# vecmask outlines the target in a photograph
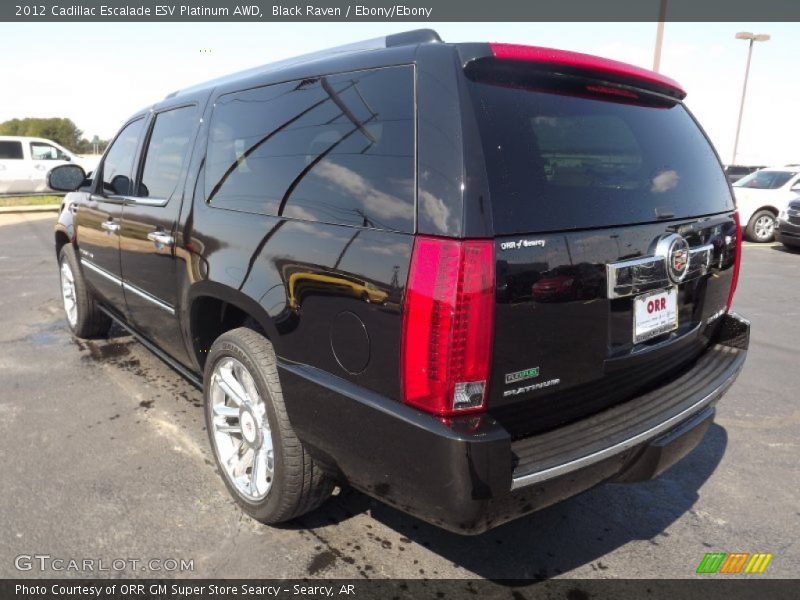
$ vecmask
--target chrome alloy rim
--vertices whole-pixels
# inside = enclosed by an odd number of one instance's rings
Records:
[[[65,312],[70,326],[75,327],[77,323],[77,303],[74,278],[72,271],[68,263],[64,261],[61,266],[61,276],[62,296]]]
[[[250,501],[260,501],[266,497],[272,485],[274,474],[274,448],[265,405],[257,390],[252,376],[241,362],[231,357],[224,357],[215,366],[210,379],[210,401],[207,410],[211,411],[211,420],[213,431],[214,448],[225,475],[241,496]]]
[[[754,229],[757,238],[761,240],[769,239],[773,235],[775,223],[774,218],[765,215],[758,218],[756,221]]]

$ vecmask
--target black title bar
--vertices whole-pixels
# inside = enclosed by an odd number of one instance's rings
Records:
[[[283,2],[256,0],[205,0],[172,2],[164,0],[35,0],[28,2],[17,0],[4,0],[0,4],[0,22],[198,22],[223,21],[258,22],[281,21],[308,22],[430,22],[437,21],[460,22],[501,22],[505,21],[552,22],[558,21],[633,22],[651,22],[659,20],[661,0],[405,0],[394,3],[384,0],[314,0],[310,2]],[[666,20],[675,22],[800,21],[800,0],[666,0]]]
[[[580,580],[558,579],[545,581],[525,580],[349,580],[340,579],[300,580],[239,580],[183,579],[179,580],[81,579],[0,580],[0,598],[20,600],[222,600],[248,598],[263,600],[271,598],[301,600],[364,600],[368,599],[429,600],[472,598],[483,600],[532,600],[536,599],[615,600],[691,600],[695,598],[706,600],[785,600],[797,598],[796,581],[762,579],[758,577],[724,578],[712,576],[699,579],[667,580]]]

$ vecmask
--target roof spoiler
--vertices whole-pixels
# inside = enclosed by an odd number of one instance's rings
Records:
[[[685,90],[675,80],[656,72],[622,62],[586,54],[542,47],[500,43],[490,43],[481,45],[465,45],[465,51],[461,56],[468,55],[465,65],[472,60],[494,59],[532,63],[548,69],[575,75],[589,75],[612,82],[657,92],[681,100],[686,96]]]

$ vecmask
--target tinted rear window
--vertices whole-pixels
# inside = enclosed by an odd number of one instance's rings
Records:
[[[217,100],[212,118],[206,165],[206,200],[217,207],[331,223],[405,231],[413,231],[415,189],[413,67],[407,66],[337,74],[255,88],[225,95]]]
[[[23,159],[23,154],[21,142],[15,141],[0,141],[0,159]]]
[[[568,95],[517,86],[471,81],[470,85],[482,138],[491,191],[495,233],[503,234],[608,226],[655,221],[660,218],[680,218],[716,213],[733,208],[727,181],[714,151],[692,118],[681,104],[665,100],[628,102],[613,96]]]

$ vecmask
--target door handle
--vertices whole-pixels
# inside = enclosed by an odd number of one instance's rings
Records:
[[[167,246],[172,246],[174,242],[174,237],[164,232],[155,231],[147,234],[147,239],[153,242],[157,249]]]
[[[105,221],[101,223],[101,227],[105,230],[110,233],[117,233],[120,228],[119,224],[109,220],[110,221]]]

